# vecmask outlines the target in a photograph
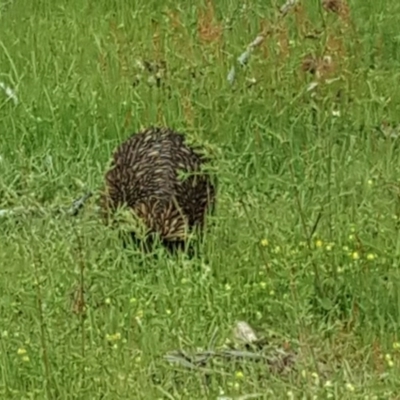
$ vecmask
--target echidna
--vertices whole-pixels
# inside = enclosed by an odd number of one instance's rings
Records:
[[[158,234],[162,242],[168,247],[182,246],[186,241],[188,233],[196,229],[201,232],[204,227],[205,218],[208,211],[213,208],[215,197],[215,189],[208,174],[200,169],[207,161],[206,157],[198,152],[192,147],[185,143],[184,135],[169,128],[151,127],[131,136],[116,149],[113,155],[111,166],[105,176],[106,189],[102,201],[103,208],[109,215],[121,206],[127,206],[135,217],[140,219],[144,224],[149,234]],[[183,177],[181,173],[189,175]],[[133,238],[136,233],[132,232]]]

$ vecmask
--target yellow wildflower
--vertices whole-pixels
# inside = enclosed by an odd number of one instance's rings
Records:
[[[121,334],[118,332],[114,334],[106,334],[106,339],[111,342],[117,341],[121,339]]]
[[[237,371],[235,374],[236,379],[243,379],[244,377],[244,375],[242,371]]]
[[[346,385],[346,389],[351,392],[354,392],[355,391],[355,387],[350,383],[347,383]]]

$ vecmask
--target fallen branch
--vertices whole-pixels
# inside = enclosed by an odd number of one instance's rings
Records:
[[[244,321],[238,321],[233,330],[233,335],[236,342],[246,349],[230,348],[224,348],[217,350],[209,350],[201,351],[190,354],[183,350],[177,350],[167,353],[163,358],[172,364],[177,364],[183,367],[193,370],[195,369],[210,372],[216,372],[206,368],[209,361],[213,359],[219,359],[225,361],[242,361],[263,362],[273,373],[284,373],[290,371],[294,366],[296,362],[296,355],[292,352],[288,352],[281,348],[269,343],[265,338],[261,339],[257,337],[254,331],[248,323]],[[216,331],[214,333],[208,347],[213,349],[215,341]]]
[[[86,194],[79,198],[73,201],[72,205],[67,212],[71,215],[74,216],[76,216],[83,207],[88,200],[90,198],[93,196],[93,192],[90,191],[86,193]]]
[[[242,67],[246,65],[247,64],[251,54],[255,47],[259,46],[264,40],[265,38],[265,34],[260,34],[248,45],[245,51],[241,54],[237,60],[237,61]],[[227,77],[229,84],[233,84],[236,74],[236,70],[234,65],[230,70]]]
[[[282,17],[286,16],[289,12],[298,2],[298,0],[287,0],[285,4],[280,7],[280,12]]]
[[[240,65],[242,67],[247,64],[254,49],[262,44],[265,39],[267,35],[267,32],[263,32],[258,35],[247,47],[245,51],[238,57],[237,61]],[[284,5],[280,7],[279,11],[281,16],[281,18],[286,16],[293,7],[297,4],[298,0],[288,0]],[[233,65],[227,76],[227,79],[230,84],[233,84],[236,76],[236,69]]]
[[[230,361],[245,361],[243,360],[258,362],[263,361],[272,371],[280,373],[292,368],[295,362],[295,355],[287,352],[281,348],[277,348],[271,347],[267,352],[265,348],[263,351],[253,351],[230,349],[224,349],[217,351],[201,351],[190,355],[186,352],[182,350],[178,350],[167,353],[164,357],[170,364],[178,364],[186,368],[193,369],[199,368],[204,369],[208,361],[212,359],[218,359]]]
[[[16,106],[19,102],[18,98],[14,89],[13,89],[4,83],[5,82],[0,81],[0,89],[2,89],[6,95],[8,99],[13,101]]]
[[[89,198],[93,197],[93,192],[90,191],[84,195],[79,198],[74,200],[71,206],[66,206],[58,207],[52,210],[51,211],[57,214],[62,213],[72,216],[77,216],[79,212],[83,207]],[[40,213],[44,214],[50,210],[48,208],[38,207],[29,207],[31,208],[23,207],[18,207],[11,209],[0,209],[0,218],[10,216],[28,214],[35,214]]]

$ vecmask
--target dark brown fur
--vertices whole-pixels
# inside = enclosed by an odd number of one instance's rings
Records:
[[[206,173],[200,169],[207,160],[186,144],[183,135],[168,128],[149,128],[130,137],[115,150],[110,169],[105,175],[106,190],[103,198],[102,205],[108,216],[119,207],[125,205],[129,207],[137,217],[144,222],[150,234],[158,234],[160,238],[167,246],[172,243],[183,245],[187,237],[187,233],[197,228],[203,229],[207,211],[214,205],[215,189]],[[180,172],[191,174],[184,177],[179,176]]]

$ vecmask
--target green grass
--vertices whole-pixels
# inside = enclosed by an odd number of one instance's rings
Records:
[[[212,15],[199,17],[199,10],[207,10],[206,2],[168,1],[0,1],[0,81],[16,89],[20,103],[16,106],[0,91],[0,208],[44,207],[44,214],[2,217],[0,228],[0,398],[8,399],[217,399],[223,391],[230,398],[259,393],[259,399],[397,399],[400,392],[400,291],[400,235],[400,155],[398,141],[386,138],[375,129],[383,121],[399,124],[400,4],[397,0],[383,2],[352,0],[350,26],[346,27],[336,15],[321,10],[317,1],[307,2],[305,9],[308,21],[291,13],[279,24],[275,2],[247,1],[240,8],[225,0],[216,1]],[[199,256],[189,260],[182,254],[174,258],[160,248],[155,255],[144,255],[134,248],[123,249],[116,233],[103,226],[90,202],[78,219],[54,214],[51,207],[67,205],[88,188],[99,189],[112,149],[133,131],[159,123],[186,132],[190,139],[204,145],[213,158],[218,181],[218,206]],[[207,373],[168,364],[163,358],[168,351],[206,349],[214,336],[216,349],[225,345],[237,320],[246,320],[263,337],[275,331],[277,346],[287,342],[299,355],[296,367],[287,375],[269,373],[265,364],[250,362],[210,362]],[[310,52],[319,57],[333,36],[342,44],[342,56],[330,53],[335,61],[334,82],[322,84],[313,92],[305,90],[314,77],[301,71],[302,58]],[[233,87],[225,79],[232,64],[259,32],[261,25],[278,28],[254,53],[247,68],[238,70]],[[148,75],[139,71],[136,60],[166,60],[167,72],[162,89],[147,83]],[[86,318],[76,311],[80,288],[85,287]],[[304,39],[304,31],[322,30],[318,40]],[[213,41],[200,40],[213,28]],[[203,34],[197,29],[201,18]],[[140,73],[139,85],[132,84]],[[291,51],[285,51],[285,37]]]

